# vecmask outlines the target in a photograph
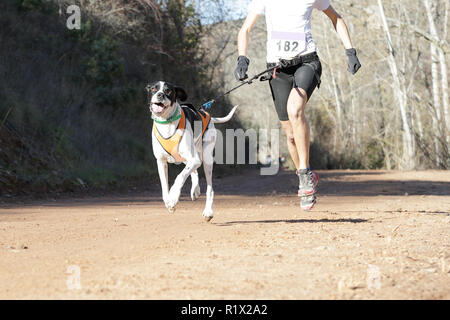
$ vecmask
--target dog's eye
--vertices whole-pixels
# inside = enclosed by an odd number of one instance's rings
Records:
[[[166,88],[165,93],[167,96],[171,95],[172,91],[171,89],[167,89]]]
[[[157,88],[156,87],[152,87],[151,90],[151,91],[153,94],[157,92]]]

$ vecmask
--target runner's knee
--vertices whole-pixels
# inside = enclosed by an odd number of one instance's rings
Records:
[[[302,122],[306,121],[305,112],[305,105],[303,104],[297,105],[292,104],[288,105],[288,115],[290,120],[295,122],[302,121]]]
[[[303,89],[298,88],[294,88],[296,89],[293,89],[289,98],[287,108],[289,119],[292,121],[302,121],[302,122],[306,121],[305,114],[305,109],[307,100],[307,96]]]

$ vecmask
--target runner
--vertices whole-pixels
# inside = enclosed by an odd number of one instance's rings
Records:
[[[348,59],[348,70],[354,75],[361,66],[354,49],[345,22],[330,4],[330,0],[252,0],[249,5],[247,18],[240,30],[238,38],[238,63],[235,73],[236,79],[241,81],[247,78],[247,72],[250,61],[247,57],[249,34],[259,16],[265,14],[267,30],[267,60],[268,68],[280,63],[281,67],[266,78],[269,82],[274,104],[282,127],[286,135],[288,150],[296,167],[299,180],[299,187],[298,194],[301,199],[301,209],[306,210],[312,209],[316,202],[316,191],[319,178],[317,174],[311,170],[309,164],[310,128],[305,115],[305,107],[315,88],[320,86],[320,79],[322,72],[322,67],[317,52],[317,47],[312,37],[311,30],[311,17],[313,9],[323,11],[333,23],[335,29],[345,48]]]

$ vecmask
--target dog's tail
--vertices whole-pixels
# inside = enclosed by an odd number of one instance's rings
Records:
[[[235,105],[237,106],[234,106],[230,113],[226,116],[221,118],[213,118],[212,116],[211,121],[214,123],[225,123],[229,121],[232,117],[234,114],[236,110],[239,105]]]

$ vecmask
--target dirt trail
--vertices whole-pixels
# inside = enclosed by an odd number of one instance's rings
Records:
[[[312,212],[302,212],[295,194],[296,178],[292,173],[282,172],[276,176],[259,176],[255,170],[242,176],[215,179],[215,217],[210,224],[203,222],[201,215],[205,198],[193,203],[187,198],[187,189],[174,215],[167,214],[158,193],[137,194],[132,196],[29,202],[25,204],[3,204],[0,208],[0,299],[6,299],[80,299],[367,299],[450,299],[450,172],[434,171],[418,172],[348,171],[320,172],[320,200]],[[75,289],[77,274],[78,267],[81,289]]]

